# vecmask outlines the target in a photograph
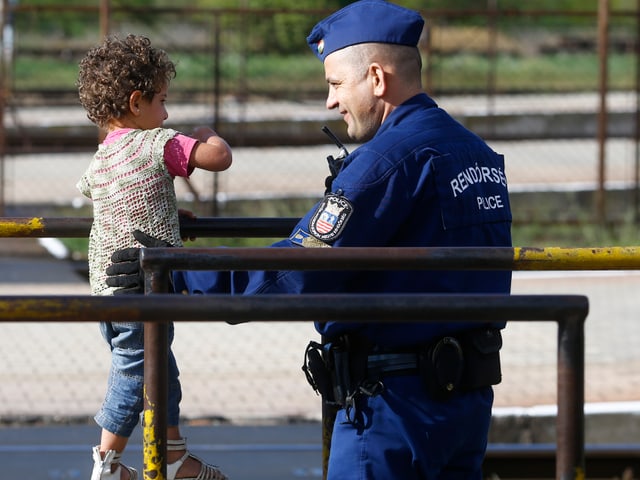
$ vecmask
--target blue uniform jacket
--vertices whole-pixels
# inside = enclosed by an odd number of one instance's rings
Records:
[[[338,176],[334,179],[331,192],[302,218],[288,239],[276,243],[271,247],[354,246],[392,247],[463,246],[511,246],[511,215],[503,157],[488,147],[483,140],[458,123],[425,94],[419,94],[398,107],[389,115],[373,138],[348,155]],[[470,271],[320,272],[290,271],[256,272],[174,272],[175,289],[198,293],[230,293],[234,294],[363,292],[402,293],[510,293],[511,271]],[[317,330],[328,338],[356,329],[379,345],[397,346],[421,343],[469,326],[465,323],[409,324],[398,318],[397,322],[362,324],[330,322],[316,324]]]

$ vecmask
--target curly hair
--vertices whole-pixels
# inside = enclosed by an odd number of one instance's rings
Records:
[[[114,36],[107,37],[101,45],[91,49],[80,62],[77,84],[80,102],[87,112],[87,116],[92,122],[101,127],[107,126],[109,120],[119,118],[128,112],[128,105],[130,94],[137,90],[141,91],[144,99],[151,101],[154,95],[170,82],[176,75],[175,66],[165,51],[152,47],[149,38],[130,34],[123,41]]]

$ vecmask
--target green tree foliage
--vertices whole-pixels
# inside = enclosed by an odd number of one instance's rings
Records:
[[[88,6],[86,0],[9,0],[9,5],[21,8],[19,13],[12,16],[11,21],[13,21],[17,29],[37,31],[41,34],[45,34],[69,38],[82,35],[96,26],[97,20],[95,13],[83,11]],[[125,6],[133,6],[142,8],[156,6],[159,2],[155,0],[110,0],[112,7]],[[153,15],[142,13],[138,19],[151,24],[154,20]],[[96,0],[91,6],[98,7],[100,1]]]
[[[250,30],[253,43],[246,46],[251,53],[278,53],[282,54],[299,53],[306,48],[306,37],[315,23],[327,12],[340,8],[340,3],[350,3],[336,0],[199,0],[198,5],[203,7],[255,9],[256,13],[246,15],[240,28]],[[265,10],[283,12],[272,15],[262,15]],[[304,9],[322,13],[316,14],[298,13]]]

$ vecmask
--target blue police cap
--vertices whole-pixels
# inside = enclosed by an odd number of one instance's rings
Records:
[[[345,7],[316,24],[307,38],[307,42],[316,56],[322,61],[330,54],[336,51],[349,46],[362,43],[386,43],[413,46],[417,46],[423,27],[424,21],[418,12],[390,3],[385,0],[360,0]]]

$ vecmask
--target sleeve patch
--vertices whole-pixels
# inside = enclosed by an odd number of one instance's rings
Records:
[[[343,196],[330,194],[324,197],[310,221],[309,226],[310,233],[316,238],[325,242],[334,240],[340,236],[344,229],[353,211],[353,207],[349,201]]]

